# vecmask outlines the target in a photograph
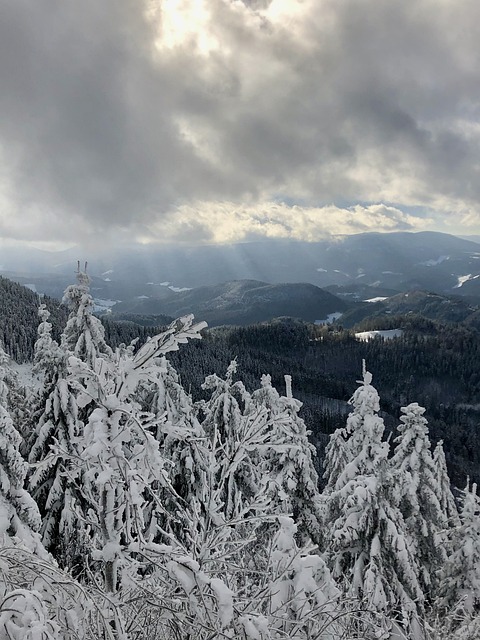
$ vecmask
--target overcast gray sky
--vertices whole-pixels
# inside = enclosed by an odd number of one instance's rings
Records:
[[[0,237],[6,239],[71,243],[81,238],[221,242],[263,237],[289,237],[313,240],[330,233],[352,233],[368,230],[411,230],[434,229],[456,233],[480,233],[480,38],[480,2],[474,0],[188,0],[3,0],[0,5]]]

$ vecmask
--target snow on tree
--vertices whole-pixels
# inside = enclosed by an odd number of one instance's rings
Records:
[[[338,480],[349,461],[347,438],[347,432],[344,426],[336,429],[331,435],[325,450],[324,468],[324,472],[323,476],[326,481],[326,484],[324,492],[327,493],[334,489]]]
[[[94,302],[90,292],[90,279],[85,270],[81,272],[79,264],[77,272],[77,283],[66,288],[62,302],[70,309],[70,314],[62,334],[61,345],[64,350],[69,351],[91,367],[98,356],[111,357],[112,351],[105,341],[105,332],[101,321],[93,315]]]
[[[118,605],[94,585],[90,584],[87,588],[83,586],[68,573],[59,569],[49,555],[32,553],[21,544],[11,545],[3,544],[0,548],[0,638],[7,640],[92,640],[101,638],[113,640],[112,622],[119,620],[121,616]]]
[[[439,603],[440,607],[446,610],[464,611],[469,617],[480,612],[480,499],[477,493],[477,485],[468,483],[461,497],[460,523],[451,531],[452,543],[452,551],[447,560],[440,569]]]
[[[318,554],[309,552],[307,548],[300,549],[296,543],[297,526],[290,517],[279,517],[279,527],[272,541],[270,566],[271,580],[269,587],[270,597],[268,612],[271,626],[279,636],[291,638],[315,637],[323,640],[332,639],[340,635],[342,625],[332,622],[339,610],[338,600],[340,596],[340,591],[335,584],[325,563]]]
[[[378,415],[380,410],[380,399],[377,391],[372,385],[372,374],[366,370],[365,361],[363,361],[363,372],[362,380],[356,381],[359,385],[349,402],[353,408],[352,412],[348,415],[345,428],[336,430],[332,435],[327,446],[328,454],[326,461],[327,469],[330,473],[327,478],[327,487],[323,497],[326,511],[325,517],[327,522],[334,522],[340,515],[339,491],[351,480],[363,474],[374,474],[379,463],[387,457],[389,448],[387,443],[382,441],[384,430],[384,423],[382,418]]]
[[[176,494],[188,505],[194,497],[198,498],[201,493],[201,485],[203,481],[203,463],[198,444],[206,436],[197,418],[191,398],[182,387],[178,374],[165,356],[158,360],[154,377],[141,384],[139,399],[141,406],[155,416],[153,431],[169,470],[169,478]],[[177,497],[172,498],[172,490],[163,491],[160,485],[154,487],[157,496],[165,507],[164,518],[172,520],[169,514],[176,508],[178,501]],[[155,509],[155,505],[152,501],[145,511],[146,527],[154,530],[159,524],[151,519],[154,512],[162,521],[162,515]],[[177,526],[171,521],[169,526],[174,526],[177,536],[181,536],[184,529],[183,523]],[[162,528],[166,527],[168,523],[164,522]]]
[[[42,393],[37,399],[38,408],[34,415],[37,420],[29,439],[29,462],[33,467],[28,479],[28,489],[37,502],[42,516],[41,534],[44,546],[53,553],[62,566],[72,567],[79,562],[83,565],[85,534],[81,513],[77,513],[72,510],[73,493],[77,491],[73,480],[74,470],[70,461],[79,455],[75,443],[82,430],[75,395],[67,380],[67,354],[51,337],[51,325],[48,321],[49,313],[42,304],[39,313],[41,319],[34,354],[34,366],[37,373],[43,373],[44,381]]]
[[[177,349],[190,338],[198,338],[205,323],[193,324],[193,316],[187,316],[172,323],[167,330],[151,339],[134,356],[131,350],[117,349],[114,358],[93,357],[93,366],[72,356],[69,362],[70,375],[79,392],[77,400],[80,406],[85,402],[91,403],[91,411],[83,434],[77,439],[81,458],[71,460],[79,467],[79,487],[88,506],[85,516],[92,530],[93,558],[99,562],[103,572],[107,592],[115,593],[119,586],[119,576],[124,568],[128,568],[131,557],[128,547],[143,541],[145,536],[145,524],[143,512],[147,495],[155,500],[151,487],[159,481],[165,488],[170,484],[158,441],[151,432],[155,416],[142,413],[133,398],[140,381],[144,379],[154,379],[156,372],[156,359],[168,352]],[[157,500],[157,506],[161,511],[163,507]]]
[[[206,550],[206,555],[196,559],[188,552],[179,553],[177,549],[165,545],[147,546],[145,551],[152,559],[157,557],[157,562],[153,563],[157,584],[169,584],[158,599],[151,599],[151,607],[158,607],[157,625],[161,624],[162,612],[175,610],[174,618],[178,633],[204,640],[208,638],[242,638],[256,640],[282,638],[337,640],[344,635],[349,617],[340,613],[339,598],[340,594],[322,558],[307,547],[297,547],[296,526],[290,518],[281,515],[273,520],[273,534],[268,543],[247,547],[238,528],[231,522],[226,526],[212,521],[208,533],[215,538],[217,545]],[[261,527],[260,517],[251,522],[253,533]],[[208,537],[204,544],[212,543],[212,538]]]
[[[17,589],[8,592],[0,603],[0,638],[12,640],[55,640],[59,638],[59,626],[50,619],[48,610],[40,592],[26,589]]]
[[[19,452],[22,438],[15,428],[10,415],[6,408],[8,390],[5,382],[6,368],[8,361],[8,356],[0,346],[0,540],[5,545],[10,537],[15,537],[22,541],[30,550],[42,552],[40,540],[35,532],[39,530],[41,522],[40,517],[36,503],[24,488],[24,483],[28,470],[28,466]]]
[[[406,524],[408,536],[414,549],[415,556],[419,571],[419,579],[426,597],[433,597],[435,588],[435,575],[446,559],[445,546],[441,534],[448,526],[447,518],[439,502],[441,490],[438,484],[436,471],[430,449],[427,421],[424,416],[425,409],[416,403],[412,403],[406,407],[401,408],[402,413],[398,430],[400,435],[394,439],[396,446],[390,462],[398,489],[398,503]]]
[[[364,369],[363,378],[351,401],[355,408],[347,420],[347,432],[351,434],[347,444],[350,461],[339,477],[334,488],[326,496],[326,519],[325,523],[327,534],[326,558],[334,577],[343,579],[343,589],[348,596],[357,598],[368,611],[384,614],[401,621],[403,625],[411,631],[417,624],[417,615],[423,613],[423,596],[418,580],[413,550],[407,538],[405,524],[397,503],[395,480],[388,466],[388,444],[382,440],[384,428],[383,421],[379,415],[379,397],[373,386],[371,374]]]
[[[450,527],[459,526],[460,520],[458,510],[451,488],[450,478],[449,478],[443,446],[443,442],[441,439],[435,447],[433,455],[433,463],[435,470],[435,474],[438,490],[437,497],[446,521]]]
[[[260,450],[264,445],[267,435],[266,408],[255,409],[248,416],[243,410],[250,402],[250,397],[242,382],[232,382],[238,366],[234,360],[228,367],[225,380],[214,374],[207,377],[201,388],[212,391],[212,395],[208,402],[202,403],[201,408],[204,417],[201,423],[207,439],[209,452],[214,458],[210,464],[215,466],[214,482],[219,492],[219,500],[223,506],[225,520],[231,519],[238,509],[238,500],[248,501],[258,492],[263,475],[261,464]]]
[[[265,449],[266,474],[268,474],[270,490],[279,506],[280,512],[292,514],[301,536],[309,536],[315,544],[320,544],[322,539],[323,505],[318,486],[320,481],[312,460],[316,450],[307,438],[309,434],[303,421],[298,414],[302,403],[292,397],[291,376],[285,376],[287,395],[281,397],[273,386],[269,375],[263,375],[261,381],[261,388],[253,393],[251,403],[253,407],[267,407],[269,414],[269,436]]]

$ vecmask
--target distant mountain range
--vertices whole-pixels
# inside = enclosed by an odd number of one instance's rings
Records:
[[[324,294],[306,285],[324,288],[347,303],[420,290],[432,292],[443,296],[458,295],[473,303],[480,302],[480,244],[471,240],[435,232],[403,233],[371,233],[336,237],[316,243],[289,241],[263,241],[230,245],[174,246],[147,245],[106,249],[102,254],[88,255],[76,248],[54,253],[32,250],[3,250],[0,259],[0,273],[41,293],[60,298],[66,286],[74,281],[77,259],[88,260],[88,271],[92,278],[92,292],[100,309],[110,308],[120,312],[176,315],[179,309],[199,310],[208,316],[211,312],[229,322],[253,322],[264,316],[261,306],[270,305],[271,318],[279,313],[311,319],[322,319],[326,314],[343,310],[337,305],[332,310]],[[240,285],[234,281],[248,281]]]
[[[112,319],[119,313],[150,315],[162,314],[177,317],[193,312],[197,318],[207,321],[210,326],[229,324],[245,325],[264,321],[281,316],[289,316],[299,318],[308,322],[326,321],[331,315],[345,311],[348,306],[345,302],[328,292],[308,283],[284,284],[271,284],[254,280],[238,280],[217,285],[201,287],[192,290],[175,292],[163,287],[158,298],[153,291],[151,296],[119,303],[112,307]]]

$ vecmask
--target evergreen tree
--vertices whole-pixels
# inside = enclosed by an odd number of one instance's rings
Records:
[[[269,613],[271,617],[271,626],[279,637],[297,638],[302,637],[330,640],[342,636],[343,625],[334,620],[339,609],[338,601],[340,593],[323,559],[317,554],[312,553],[305,547],[299,548],[297,542],[297,527],[291,518],[279,516],[279,527],[273,538],[269,571],[271,578],[269,589],[271,597],[269,604]]]
[[[154,536],[160,525],[161,530],[172,529],[178,539],[183,539],[185,531],[184,523],[172,517],[178,507],[179,497],[187,510],[194,499],[198,500],[202,492],[201,484],[204,480],[203,459],[200,453],[200,444],[205,438],[204,432],[197,418],[191,398],[182,387],[178,374],[167,358],[163,356],[158,359],[154,374],[140,384],[138,395],[141,406],[154,416],[152,430],[166,464],[171,485],[165,490],[158,481],[152,486],[155,498],[148,501],[144,514],[146,530]],[[158,499],[165,509],[160,514],[156,505]]]
[[[461,497],[460,523],[452,531],[452,551],[446,562],[440,569],[439,604],[444,611],[463,610],[470,617],[480,614],[480,499],[477,494],[477,485],[473,484],[470,488],[468,483]]]
[[[78,457],[77,440],[83,427],[78,418],[78,409],[75,394],[67,380],[67,355],[51,336],[51,325],[48,321],[49,313],[44,304],[39,309],[40,323],[34,353],[34,367],[37,374],[43,374],[42,391],[36,398],[38,408],[33,414],[36,418],[36,424],[29,441],[29,461],[33,468],[27,483],[29,490],[39,506],[42,517],[41,533],[44,546],[51,552],[62,566],[80,570],[84,565],[86,538],[84,520],[80,506],[78,487],[75,482],[76,468],[70,461]],[[73,496],[77,495],[77,510],[72,510]]]
[[[325,458],[323,462],[324,468],[324,472],[323,477],[326,481],[324,492],[326,494],[332,491],[335,487],[339,478],[343,472],[349,460],[347,438],[347,432],[344,426],[336,429],[331,435],[325,450]]]
[[[90,279],[85,270],[81,272],[79,264],[77,274],[77,283],[66,288],[62,302],[71,310],[65,327],[61,337],[61,345],[64,350],[70,352],[91,367],[97,357],[102,356],[106,358],[112,357],[112,350],[105,341],[105,330],[100,320],[93,315],[94,302],[90,292]]]
[[[351,434],[347,444],[351,460],[337,481],[334,489],[326,495],[326,525],[327,536],[326,557],[334,577],[344,580],[343,588],[346,594],[359,599],[368,611],[385,614],[401,620],[402,624],[412,632],[417,626],[417,615],[423,613],[423,596],[418,582],[416,565],[412,549],[407,538],[404,520],[397,506],[396,485],[388,465],[388,444],[382,441],[384,426],[379,414],[379,397],[371,382],[371,374],[364,370],[363,380],[352,398],[354,409],[347,421],[347,432]]]
[[[267,417],[265,408],[256,408],[248,413],[244,410],[250,403],[250,398],[242,382],[232,382],[237,369],[236,361],[232,361],[228,367],[225,380],[214,374],[206,378],[203,388],[212,392],[210,400],[200,406],[204,417],[201,424],[208,440],[207,448],[214,454],[216,472],[214,482],[219,492],[218,500],[223,506],[224,519],[229,520],[238,512],[239,504],[248,504],[249,500],[259,491],[263,477],[263,470],[260,449],[264,444],[267,437]]]
[[[437,495],[444,518],[450,527],[458,526],[460,522],[457,506],[451,488],[450,478],[449,478],[443,446],[443,442],[441,439],[435,447],[433,455],[433,463],[436,474],[436,479],[438,490]]]
[[[437,481],[436,471],[430,449],[427,422],[423,415],[426,410],[415,402],[402,408],[401,423],[398,428],[400,434],[395,440],[396,447],[390,464],[398,485],[399,506],[405,521],[409,538],[414,549],[416,561],[419,568],[419,577],[424,593],[431,598],[434,594],[436,573],[446,559],[445,545],[439,532],[446,529],[448,522],[439,502],[441,491]]]
[[[320,545],[322,540],[323,504],[319,489],[319,479],[313,463],[315,450],[308,440],[309,433],[304,422],[298,414],[302,403],[292,397],[291,376],[286,376],[286,396],[281,397],[273,386],[269,375],[263,375],[261,382],[261,388],[252,394],[252,407],[266,407],[269,413],[269,439],[264,448],[265,454],[265,472],[270,480],[270,486],[274,499],[279,505],[279,512],[291,513],[298,527],[299,534],[305,538],[309,537],[315,544]]]
[[[29,467],[18,451],[22,440],[12,421],[11,417],[6,407],[7,401],[7,387],[5,380],[9,359],[4,350],[0,346],[0,539],[5,546],[11,538],[15,538],[33,552],[43,553],[39,537],[36,533],[40,528],[41,520],[36,503],[24,488],[25,478]]]

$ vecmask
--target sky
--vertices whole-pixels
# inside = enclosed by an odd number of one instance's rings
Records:
[[[262,238],[290,238],[315,241],[329,235],[373,231],[419,231],[429,229],[464,235],[480,233],[480,41],[478,37],[479,0],[76,0],[17,0],[0,4],[0,238],[5,242],[26,242],[55,248],[83,241],[102,244],[129,241],[187,243],[239,242]]]

